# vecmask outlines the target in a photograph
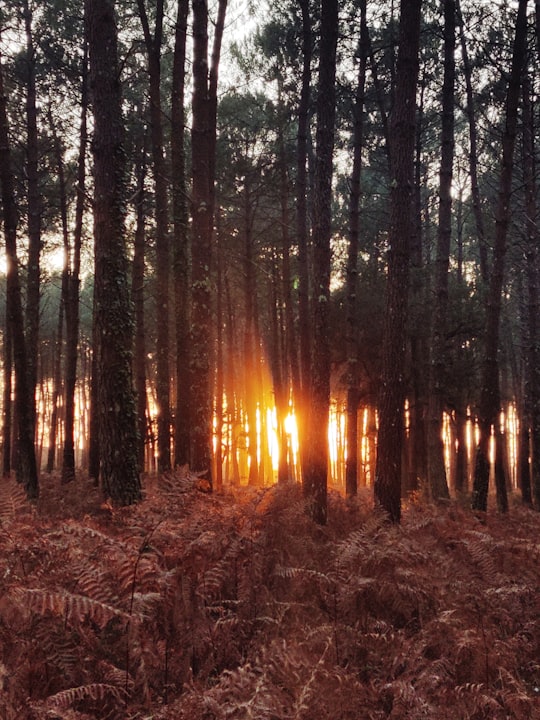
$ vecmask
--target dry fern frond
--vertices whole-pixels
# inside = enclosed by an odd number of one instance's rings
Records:
[[[20,587],[10,589],[10,598],[12,603],[19,604],[32,610],[36,614],[44,616],[48,614],[64,617],[75,624],[83,623],[87,619],[92,620],[98,627],[103,628],[113,619],[117,619],[124,623],[128,622],[130,617],[127,613],[112,606],[92,599],[86,596],[70,593],[66,591],[56,592],[43,589],[28,589]]]
[[[31,508],[22,485],[11,479],[3,479],[0,483],[0,526],[5,526],[10,524],[16,519],[21,517],[21,515],[27,515],[31,513]]]
[[[59,692],[47,698],[46,703],[50,708],[68,708],[78,702],[89,700],[96,702],[101,702],[113,699],[118,702],[124,701],[124,694],[121,688],[114,685],[99,683],[92,683],[90,684],[72,688]]]

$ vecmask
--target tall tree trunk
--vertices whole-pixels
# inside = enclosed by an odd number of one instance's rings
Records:
[[[179,0],[175,31],[175,46],[174,50],[171,107],[171,153],[172,175],[173,242],[173,265],[175,296],[176,338],[176,397],[174,461],[176,467],[190,462],[189,437],[190,433],[189,366],[189,317],[190,294],[189,212],[187,199],[185,145],[185,70],[187,23],[189,0]]]
[[[301,12],[302,24],[302,71],[298,111],[298,120],[296,158],[296,227],[298,250],[298,274],[299,278],[298,297],[298,333],[299,339],[301,387],[296,389],[297,395],[294,399],[300,444],[300,466],[304,461],[303,457],[306,441],[307,398],[309,390],[311,359],[311,336],[309,299],[310,293],[310,273],[308,211],[308,172],[307,168],[310,126],[311,68],[313,49],[312,24],[309,0],[298,0]]]
[[[95,324],[98,341],[95,350],[97,356],[101,479],[105,493],[118,505],[127,505],[142,499],[137,452],[137,426],[135,400],[132,379],[132,359],[133,325],[128,288],[128,268],[124,236],[125,194],[125,153],[123,145],[124,132],[122,115],[114,4],[108,0],[86,0],[85,7],[87,21],[90,58],[90,85],[92,93],[94,120],[94,136],[92,146],[94,161],[94,232],[95,254]]]
[[[480,262],[480,275],[486,287],[489,279],[488,258],[488,252],[485,234],[478,177],[478,163],[477,134],[472,75],[464,29],[464,24],[461,11],[460,0],[456,0],[457,21],[459,26],[461,51],[463,70],[466,86],[466,111],[469,128],[469,167],[472,201],[478,242]]]
[[[62,470],[62,482],[67,483],[75,478],[75,394],[77,379],[78,345],[79,339],[79,296],[81,253],[86,190],[86,158],[88,142],[87,129],[88,97],[88,49],[85,41],[82,65],[81,96],[81,108],[77,170],[77,190],[75,208],[75,222],[73,232],[73,243],[65,299],[66,338],[65,385],[65,431]]]
[[[506,103],[505,124],[502,140],[502,164],[495,219],[496,223],[492,266],[487,300],[486,315],[485,346],[482,368],[481,391],[479,410],[480,439],[477,448],[472,503],[473,510],[487,511],[490,466],[489,459],[489,441],[492,427],[496,426],[501,407],[498,357],[502,293],[504,282],[504,270],[508,228],[509,224],[513,169],[513,157],[517,128],[518,110],[522,71],[525,63],[526,47],[527,19],[526,12],[527,0],[519,0],[510,77],[508,87]],[[499,508],[503,511],[506,494],[504,478],[497,474]]]
[[[540,307],[540,271],[539,267],[540,255],[538,248],[539,235],[537,224],[538,216],[536,198],[537,191],[535,173],[534,119],[529,78],[527,70],[523,75],[523,167],[525,190],[526,268],[527,297],[526,320],[525,388],[524,409],[521,426],[525,429],[522,442],[526,451],[522,453],[522,466],[521,487],[523,500],[526,505],[531,505],[531,475],[532,487],[536,508],[540,510],[540,338],[538,318]],[[532,464],[530,470],[528,461],[529,443],[532,450]],[[528,482],[525,471],[529,473]]]
[[[211,487],[212,447],[212,381],[210,365],[210,352],[212,345],[212,309],[211,276],[216,133],[217,87],[220,48],[227,2],[220,0],[219,4],[210,72],[208,66],[208,8],[206,0],[193,0],[193,90],[191,139],[192,143],[192,183],[191,206],[192,229],[191,332],[190,379],[191,464],[195,470],[208,472],[207,477]]]
[[[2,448],[3,452],[2,465],[2,471],[3,477],[8,477],[11,473],[11,457],[13,428],[12,417],[13,413],[12,394],[13,353],[12,334],[9,318],[9,312],[7,312],[5,322],[3,338],[3,381],[2,426]],[[10,310],[6,307],[6,311]]]
[[[454,153],[455,22],[456,9],[454,0],[444,0],[444,74],[442,99],[441,159],[439,185],[439,212],[436,261],[435,268],[435,294],[434,310],[432,318],[428,400],[428,476],[431,494],[435,500],[448,499],[449,493],[445,470],[444,451],[442,428],[444,406],[448,293],[448,280],[452,226],[452,184]]]
[[[17,480],[24,485],[28,498],[33,499],[38,498],[39,490],[34,441],[34,420],[32,412],[33,405],[29,383],[26,341],[25,337],[17,252],[17,212],[15,200],[8,125],[6,92],[4,88],[3,70],[0,61],[0,177],[6,257],[6,300],[8,331],[12,336],[15,373],[15,414],[17,426],[18,457],[16,467]]]
[[[391,192],[387,292],[383,348],[383,360],[379,409],[380,420],[374,490],[376,499],[394,523],[401,519],[401,489],[405,391],[404,384],[404,366],[410,255],[410,239],[414,232],[413,209],[416,90],[418,77],[421,0],[402,0],[399,31],[399,46],[397,63],[396,96],[390,119]]]
[[[169,334],[169,281],[170,255],[167,176],[165,163],[161,98],[161,58],[163,27],[164,0],[157,0],[155,12],[155,21],[154,34],[151,33],[144,0],[138,0],[138,7],[144,35],[148,62],[151,128],[151,139],[155,196],[156,248],[156,303],[158,316],[156,344],[156,384],[158,448],[158,472],[163,473],[171,468],[171,416],[170,409]]]
[[[48,119],[53,142],[53,151],[55,158],[58,180],[60,213],[64,254],[61,278],[61,295],[59,304],[56,336],[54,346],[52,407],[49,431],[49,443],[46,470],[50,474],[54,469],[57,446],[58,421],[59,413],[58,402],[62,389],[62,369],[64,330],[65,308],[68,301],[69,265],[69,241],[68,218],[68,206],[62,144],[56,130],[52,108],[48,108]]]
[[[244,210],[243,224],[244,242],[244,305],[245,319],[243,356],[244,354],[244,380],[245,404],[247,419],[248,452],[249,464],[249,485],[259,485],[259,475],[257,425],[257,367],[259,360],[259,355],[256,345],[255,319],[257,298],[256,293],[257,284],[255,272],[256,271],[253,241],[253,209],[251,205],[251,190],[249,178],[245,177],[243,198]]]
[[[147,432],[147,400],[146,377],[146,348],[144,299],[146,235],[145,222],[145,199],[146,157],[145,138],[143,138],[136,170],[137,180],[137,191],[135,211],[136,223],[134,238],[134,253],[132,265],[132,273],[131,296],[133,303],[135,318],[134,369],[137,404],[138,452],[138,463],[139,471],[143,473],[145,466],[145,456]]]
[[[312,235],[314,258],[313,286],[314,290],[313,307],[313,342],[308,417],[308,445],[305,451],[306,462],[303,473],[303,491],[309,515],[319,524],[325,524],[327,517],[328,429],[328,420],[330,395],[331,352],[329,334],[330,280],[331,258],[331,208],[336,102],[336,54],[338,31],[338,0],[322,0],[319,75],[319,85],[317,101],[317,116],[313,229]]]
[[[28,1],[24,0],[24,15],[26,40],[27,85],[26,106],[27,137],[26,148],[28,248],[27,282],[26,289],[26,323],[28,378],[31,421],[34,426],[34,436],[36,421],[36,396],[40,308],[40,266],[41,244],[41,220],[42,208],[39,184],[37,108],[36,87],[36,61],[32,27],[32,14]]]
[[[358,476],[358,409],[359,405],[358,386],[358,365],[359,361],[358,334],[358,299],[358,269],[362,156],[364,128],[364,107],[366,72],[368,46],[366,12],[366,1],[362,0],[360,4],[360,39],[358,76],[354,109],[353,144],[353,166],[350,181],[349,214],[349,243],[347,263],[347,366],[347,435],[346,486],[346,495],[350,497],[357,494]]]

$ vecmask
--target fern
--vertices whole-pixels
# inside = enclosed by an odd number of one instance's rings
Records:
[[[56,592],[43,589],[27,589],[15,586],[10,592],[12,603],[21,605],[42,616],[49,614],[63,617],[75,624],[82,623],[89,619],[102,629],[112,620],[117,619],[126,624],[130,619],[128,614],[108,604],[94,600],[86,596],[70,593],[66,591]]]

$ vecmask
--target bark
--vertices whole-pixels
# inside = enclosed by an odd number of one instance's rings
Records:
[[[32,13],[27,0],[25,0],[23,8],[26,38],[27,85],[26,106],[27,137],[26,148],[28,259],[26,286],[26,323],[27,355],[30,410],[35,435],[37,373],[40,309],[40,283],[41,225],[42,204],[39,183],[39,161],[37,115],[36,74],[35,70],[36,62],[32,25]]]
[[[359,358],[357,317],[358,313],[358,269],[362,156],[364,131],[364,102],[368,46],[366,12],[366,1],[362,0],[360,7],[360,38],[358,76],[354,109],[353,144],[353,165],[350,182],[349,211],[349,242],[347,264],[347,350],[348,354],[347,365],[348,382],[347,397],[347,453],[345,486],[347,498],[356,495],[358,483],[358,409],[359,405],[358,384],[358,368]]]
[[[170,254],[167,174],[164,153],[164,139],[161,102],[161,61],[164,0],[157,0],[154,33],[151,33],[144,0],[138,0],[139,13],[143,29],[147,55],[149,80],[151,139],[155,202],[156,281],[156,306],[159,319],[156,330],[156,384],[158,451],[158,472],[162,473],[171,469],[171,426],[169,352],[170,347],[169,328],[169,312]]]
[[[18,456],[16,466],[17,480],[24,486],[29,499],[36,499],[39,494],[38,480],[34,442],[34,420],[32,410],[34,404],[31,397],[25,336],[17,251],[17,213],[15,199],[8,125],[6,92],[4,88],[3,70],[0,62],[0,177],[6,257],[6,306],[8,331],[12,337],[15,374],[15,416],[17,427]]]
[[[485,347],[482,365],[481,392],[479,407],[480,440],[476,452],[476,460],[472,502],[473,509],[486,512],[489,487],[489,441],[491,430],[497,423],[501,405],[498,357],[502,293],[504,282],[504,271],[508,229],[510,216],[510,201],[512,186],[514,145],[516,137],[521,77],[525,62],[527,22],[526,12],[527,0],[519,0],[510,76],[507,93],[505,119],[505,126],[502,139],[502,162],[495,219],[495,234],[492,266],[488,292],[486,312]],[[506,494],[505,481],[498,476],[498,498]]]
[[[524,72],[523,77],[523,167],[525,190],[526,268],[527,302],[526,313],[525,370],[525,388],[524,411],[522,420],[523,444],[527,452],[522,453],[521,489],[524,503],[530,506],[532,498],[531,488],[533,492],[536,507],[540,510],[540,337],[538,319],[540,307],[540,278],[538,240],[536,193],[534,131],[534,117],[530,93],[531,91],[528,73]],[[529,444],[532,451],[532,464],[530,468],[528,460]],[[528,481],[525,472],[529,473]]]
[[[214,40],[210,73],[208,67],[208,8],[206,0],[193,0],[193,89],[191,142],[192,146],[192,184],[191,207],[192,228],[191,333],[190,382],[191,464],[196,471],[207,471],[207,478],[211,487],[212,449],[212,389],[210,359],[213,329],[212,318],[212,249],[217,101],[217,86],[220,49],[227,0],[220,0]]]
[[[62,469],[62,482],[67,483],[75,478],[75,392],[77,380],[79,329],[79,295],[81,256],[86,189],[86,158],[88,142],[87,129],[88,97],[88,49],[85,41],[82,65],[81,96],[81,113],[77,167],[77,191],[75,207],[75,219],[71,259],[67,281],[67,292],[65,299],[66,341],[65,382],[65,432]]]
[[[309,0],[297,0],[301,10],[302,26],[302,70],[298,110],[298,120],[296,155],[296,230],[298,250],[298,324],[299,358],[301,387],[297,387],[294,401],[299,435],[301,472],[303,472],[304,456],[306,437],[307,396],[309,391],[311,360],[311,335],[309,298],[310,294],[310,271],[308,213],[308,154],[310,126],[310,113],[313,42],[312,24]]]
[[[99,433],[101,476],[104,491],[116,505],[126,505],[139,501],[142,495],[138,468],[136,411],[132,380],[132,359],[133,325],[128,289],[128,267],[125,244],[125,152],[123,146],[123,130],[114,4],[107,0],[86,0],[85,8],[87,17],[90,58],[90,86],[92,94],[94,121],[94,136],[92,146],[94,161],[95,322],[97,345],[94,349],[97,359],[97,378],[99,413]]]
[[[134,370],[137,405],[138,449],[138,466],[140,472],[144,472],[147,430],[146,357],[145,316],[144,300],[146,234],[145,229],[145,188],[146,168],[145,156],[146,150],[143,138],[143,147],[140,151],[140,158],[137,165],[137,193],[135,209],[136,221],[134,240],[134,253],[132,267],[132,274],[131,295],[135,316]]]
[[[190,264],[189,241],[189,212],[187,199],[185,145],[185,70],[187,23],[189,0],[179,0],[175,32],[171,105],[171,153],[172,175],[173,241],[173,265],[175,296],[176,338],[176,397],[174,466],[180,466],[190,462],[189,439],[190,432],[189,369],[189,344]]]
[[[317,121],[312,243],[313,241],[313,342],[308,417],[308,445],[305,451],[306,462],[303,471],[303,491],[309,515],[316,523],[325,524],[327,519],[328,424],[330,393],[330,354],[329,323],[332,213],[331,207],[336,104],[336,54],[338,31],[338,0],[322,0],[319,76],[319,87],[317,101]]]
[[[489,279],[488,252],[485,233],[478,177],[478,159],[476,119],[471,65],[469,59],[460,4],[460,0],[456,0],[457,21],[459,26],[461,51],[464,75],[466,86],[466,111],[469,128],[469,169],[473,210],[475,220],[479,251],[480,263],[480,275],[486,287]]]
[[[3,388],[2,421],[2,448],[3,452],[2,465],[2,471],[3,477],[8,477],[11,473],[11,457],[13,426],[12,419],[13,410],[12,397],[13,350],[12,341],[12,334],[8,314],[6,314],[3,339]]]
[[[53,384],[52,407],[49,434],[49,443],[46,470],[50,474],[54,469],[57,445],[58,418],[59,414],[58,401],[62,391],[62,369],[65,308],[67,302],[69,275],[69,241],[68,218],[67,196],[62,144],[56,130],[52,110],[49,106],[48,117],[53,143],[53,150],[55,158],[59,190],[59,200],[64,256],[61,278],[61,296],[58,311],[58,317],[55,343],[53,367]]]
[[[383,345],[383,360],[379,412],[380,418],[378,438],[378,449],[374,487],[376,500],[387,513],[393,522],[399,522],[401,515],[402,454],[404,437],[404,366],[410,255],[410,239],[414,232],[413,211],[415,124],[421,6],[421,0],[402,0],[399,33],[399,46],[397,64],[396,97],[390,119],[391,195],[386,312]]]
[[[454,153],[455,23],[455,0],[444,0],[444,76],[442,94],[441,158],[439,184],[439,209],[436,264],[435,269],[434,307],[431,336],[428,401],[428,474],[431,496],[436,500],[449,499],[449,494],[444,459],[444,447],[442,437],[442,428],[444,405],[448,295],[448,281],[452,227],[452,184]]]

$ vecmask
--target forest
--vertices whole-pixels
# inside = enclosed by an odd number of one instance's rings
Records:
[[[279,0],[257,6],[245,0],[0,0],[0,215],[5,255],[0,266],[1,365],[0,602],[0,717],[10,720],[78,719],[281,720],[540,718],[540,313],[540,268],[538,222],[540,3],[523,0],[344,0]]]

